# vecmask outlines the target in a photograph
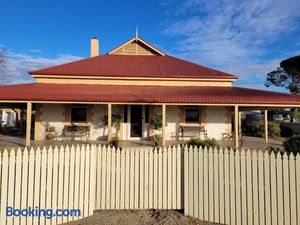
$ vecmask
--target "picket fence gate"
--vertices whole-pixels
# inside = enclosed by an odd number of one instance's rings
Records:
[[[158,149],[140,148],[117,149],[98,145],[77,145],[78,146],[45,147],[39,148],[3,150],[0,153],[0,224],[28,224],[32,225],[41,224],[50,224],[54,225],[92,215],[94,209],[184,209],[184,214],[208,221],[227,224],[295,225],[300,223],[300,154],[294,155],[269,153],[263,150],[247,150],[175,147],[166,147]],[[81,209],[81,216],[57,217],[50,219],[43,217],[6,217],[6,209],[7,205],[19,209],[25,209],[29,207],[37,207],[41,209]]]

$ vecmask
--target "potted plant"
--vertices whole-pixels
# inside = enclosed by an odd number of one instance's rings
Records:
[[[50,125],[50,123],[45,123],[47,124],[43,124],[45,128],[45,137],[47,140],[51,140],[55,138],[55,131],[56,131],[55,127]]]
[[[119,140],[117,136],[116,136],[112,137],[112,138],[110,142],[111,147],[119,148],[117,147],[119,147]]]
[[[152,144],[153,142],[154,147],[158,148],[160,145],[162,137],[161,133],[162,125],[162,116],[160,115],[155,115],[150,121],[150,125],[152,129],[150,133]]]
[[[111,142],[109,143],[113,146],[117,147],[119,142],[118,136],[120,128],[121,122],[121,116],[117,114],[112,114],[112,128],[113,126],[116,130],[116,136],[112,138]],[[104,115],[104,118],[102,120],[103,125],[106,127],[108,126],[108,115]]]
[[[156,134],[152,136],[151,139],[152,142],[154,147],[157,148],[161,147],[160,146],[161,141],[162,137],[162,135],[160,134]]]

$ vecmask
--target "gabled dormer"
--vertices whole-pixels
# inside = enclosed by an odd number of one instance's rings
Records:
[[[124,43],[112,50],[107,54],[112,55],[145,55],[154,56],[152,55],[161,56],[165,56],[165,55],[162,51],[143,40],[139,37],[137,36]]]

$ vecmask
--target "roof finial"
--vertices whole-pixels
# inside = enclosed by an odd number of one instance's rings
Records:
[[[138,25],[136,25],[136,35],[135,35],[137,39],[138,37]]]

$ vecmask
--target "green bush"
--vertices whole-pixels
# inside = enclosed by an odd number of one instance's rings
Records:
[[[290,137],[285,140],[283,144],[285,151],[291,153],[300,153],[300,135],[297,135]]]
[[[153,129],[158,130],[160,130],[162,127],[162,116],[160,115],[155,115],[154,118],[153,117],[150,121],[150,125]]]
[[[245,134],[257,137],[264,137],[265,135],[264,128],[264,124],[263,122],[253,121],[249,122],[245,120],[242,123],[242,133]],[[280,125],[278,122],[270,121],[272,122],[268,122],[268,125],[269,137],[275,138],[273,137],[279,137],[281,132]]]
[[[263,135],[263,129],[264,131],[263,124],[261,122],[253,121],[250,122],[246,120],[243,120],[242,123],[242,133],[244,134],[253,136],[258,137],[262,137]]]
[[[279,137],[281,132],[280,125],[280,123],[276,122],[268,122],[268,125],[269,137],[275,138],[273,137]]]
[[[214,148],[215,147],[219,148],[220,147],[216,140],[217,139],[211,138],[213,139],[209,139],[203,140],[199,138],[192,138],[185,143],[188,147],[191,146],[195,146],[199,147],[201,146],[202,148],[207,147],[209,148],[210,147]]]

